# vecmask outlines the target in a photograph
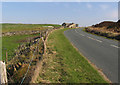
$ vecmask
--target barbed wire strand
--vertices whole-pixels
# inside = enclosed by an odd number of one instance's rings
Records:
[[[22,85],[23,81],[24,81],[28,72],[31,65],[31,63],[33,59],[34,54],[33,53],[32,59],[28,67],[27,71],[22,80],[20,84],[21,85]]]
[[[22,80],[20,84],[21,85],[22,85],[25,79],[28,72],[31,65],[32,60],[33,62],[33,57],[35,53],[35,51],[34,51],[31,61],[28,67],[27,71]],[[39,42],[41,38],[37,41]],[[46,35],[48,34],[47,32]],[[44,41],[43,40],[43,42],[44,42]],[[35,48],[35,50],[36,50],[36,49]]]
[[[31,65],[32,60],[33,62],[33,57],[35,53],[35,51],[34,51],[31,61],[29,64],[27,71],[22,80],[20,84],[21,85],[22,85],[26,77],[28,72]],[[39,41],[39,40],[38,39],[38,41]],[[36,48],[35,49],[36,51]]]

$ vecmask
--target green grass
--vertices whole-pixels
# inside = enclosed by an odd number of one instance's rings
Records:
[[[46,66],[44,66],[44,74],[41,74],[40,77],[44,79],[42,80],[48,80],[54,83],[59,83],[57,82],[66,83],[106,83],[106,82],[103,78],[98,72],[98,71],[93,68],[84,57],[80,55],[80,54],[72,45],[69,41],[64,35],[65,34],[63,34],[65,30],[68,30],[66,29],[59,29],[61,30],[57,30],[50,34],[50,37],[49,35],[47,43],[49,47],[48,49],[52,51],[50,52],[54,51],[57,53],[55,54],[52,53],[51,56],[49,56]],[[50,54],[49,50],[47,53]],[[38,80],[40,83],[39,79]]]
[[[2,32],[8,32],[15,31],[19,31],[32,30],[40,30],[49,29],[46,27],[42,27],[45,26],[50,26],[59,27],[60,25],[55,24],[57,25],[51,24],[2,24]]]
[[[12,37],[6,36],[2,37],[2,52],[0,50],[0,53],[2,53],[2,56],[3,60],[5,60],[6,53],[6,49],[8,53],[8,60],[9,60],[14,56],[14,52],[15,50],[18,46],[18,45],[22,43],[23,42],[17,42],[18,40],[25,39],[27,37],[36,36],[34,35],[17,35],[13,36],[10,36]],[[47,27],[43,27],[46,26],[51,26],[58,27],[61,25],[53,24],[11,24],[5,23],[7,24],[2,24],[2,32],[6,32],[19,31],[34,30],[41,30],[50,29]]]
[[[23,43],[27,43],[25,42],[19,42],[17,41],[23,40],[29,37],[32,37],[40,34],[35,34],[33,35],[18,35],[10,36],[6,36],[2,37],[2,59],[5,60],[6,52],[7,51],[8,56],[8,60],[9,60],[14,57],[15,48],[16,50],[18,46]]]

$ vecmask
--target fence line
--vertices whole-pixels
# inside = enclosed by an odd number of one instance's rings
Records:
[[[35,48],[31,61],[29,64],[27,71],[24,76],[20,84],[21,85],[22,85],[28,73],[30,67],[33,60],[33,58],[35,55],[36,48]],[[39,42],[39,41],[41,38],[37,41]]]
[[[20,83],[20,85],[22,85],[30,69],[31,64],[33,60],[34,55],[35,57],[35,53],[37,49],[38,48],[35,48],[33,54],[32,59],[31,59],[28,67],[26,72],[23,77]],[[4,65],[4,69],[3,67],[5,73],[1,72],[2,74],[1,76],[0,74],[0,77],[3,79],[0,79],[1,80],[2,80],[0,83],[4,82],[2,83],[8,83],[7,78],[6,68],[5,63],[4,63],[1,61]],[[39,38],[38,41],[39,42],[40,39],[42,39],[43,44],[45,44],[44,41],[45,43],[46,38],[49,33],[49,32],[48,30],[45,34],[45,40],[44,39],[43,37]],[[2,78],[3,74],[4,75],[6,77]],[[1,68],[3,65],[2,66],[0,62]],[[50,31],[51,31],[51,30],[50,29]],[[7,55],[7,54],[6,53],[6,55]],[[37,43],[37,44],[38,44],[38,43]]]
[[[24,76],[20,84],[21,85],[22,85],[26,77],[30,67],[32,60],[33,62],[33,57],[35,53],[35,51],[34,51],[31,62],[30,63],[28,67],[27,71]],[[38,43],[41,38],[43,42],[45,44],[44,41],[45,41],[43,37],[41,37],[38,41]],[[48,33],[47,31],[46,34],[46,38],[48,34]],[[45,46],[45,45],[44,45],[44,46]]]

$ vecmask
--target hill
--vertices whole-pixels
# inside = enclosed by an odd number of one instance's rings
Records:
[[[115,32],[120,32],[120,20],[116,21],[118,22],[106,21],[102,22],[98,24],[91,26],[94,27],[105,27],[105,29]]]

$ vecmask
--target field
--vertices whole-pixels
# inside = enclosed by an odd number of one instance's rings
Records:
[[[15,48],[16,50],[18,46],[23,43],[27,43],[25,40],[30,37],[33,37],[40,34],[35,34],[33,35],[20,35],[10,36],[12,37],[6,36],[2,37],[2,56],[3,60],[5,60],[6,52],[7,50],[8,61],[12,58],[13,58],[15,50]],[[23,41],[23,42],[22,43],[22,41]]]
[[[88,62],[72,45],[67,38],[63,34],[65,30],[67,30],[67,28],[65,29],[60,29],[55,31],[51,33],[49,37],[48,36],[47,45],[47,53],[44,59],[43,60],[43,65],[41,73],[39,75],[38,79],[35,81],[38,83],[104,83],[108,82],[103,79],[103,78]]]
[[[2,60],[5,61],[7,60],[6,67],[8,75],[8,83],[19,83],[23,80],[22,79],[27,71],[28,70],[28,66],[30,65],[28,75],[26,75],[27,77],[24,82],[30,82],[31,79],[34,74],[34,70],[32,69],[36,69],[36,64],[38,63],[42,56],[44,52],[44,50],[43,41],[49,31],[53,29],[55,26],[55,28],[60,26],[61,25],[45,24],[2,24],[2,56]],[[7,55],[7,59],[6,58],[6,53]]]
[[[21,35],[7,36],[3,36],[2,39],[2,59],[5,60],[6,52],[7,51],[8,60],[11,60],[9,59],[13,58],[15,50],[19,45],[23,43],[28,43],[26,42],[24,41],[27,40],[27,38],[37,36],[40,34],[34,34],[32,35]],[[18,31],[16,32],[20,31],[24,31],[33,30],[31,31],[36,30],[41,30],[50,29],[47,27],[43,27],[46,26],[52,26],[57,27],[61,25],[46,24],[2,24],[2,32],[9,32]],[[24,42],[19,42],[23,40]]]
[[[49,24],[2,24],[2,32],[6,32],[19,31],[33,30],[40,30],[49,29],[46,27],[43,26],[50,26],[59,27],[60,25],[55,24],[57,25]]]

